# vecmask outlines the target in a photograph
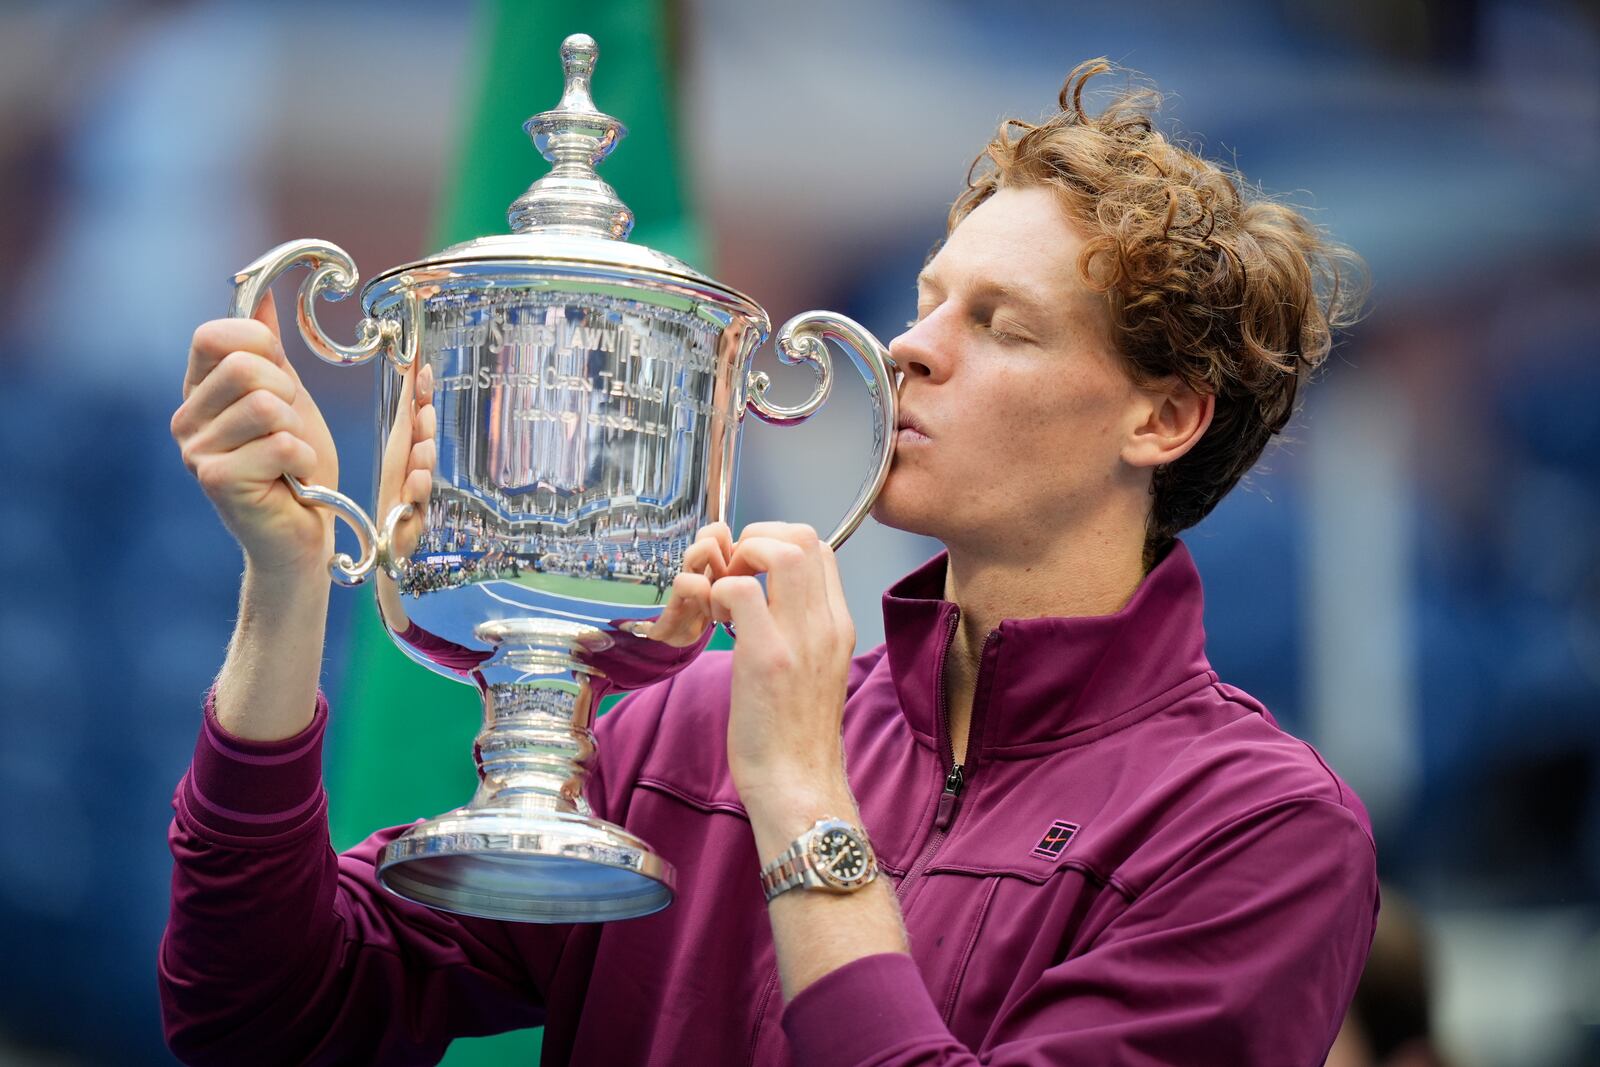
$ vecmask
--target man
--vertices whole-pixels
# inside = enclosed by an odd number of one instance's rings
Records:
[[[1004,126],[952,211],[949,237],[919,278],[919,316],[890,348],[903,378],[895,464],[875,511],[881,522],[938,537],[948,550],[885,594],[886,644],[852,659],[854,635],[830,551],[804,526],[709,527],[692,546],[654,637],[689,641],[714,617],[736,624],[738,644],[635,696],[597,723],[601,759],[587,794],[594,811],[648,839],[681,872],[676,904],[654,916],[612,924],[545,927],[463,919],[403,902],[376,887],[371,858],[402,826],[380,832],[342,858],[329,850],[318,753],[328,711],[316,692],[327,592],[328,520],[293,503],[279,474],[331,485],[337,465],[324,425],[268,328],[224,319],[199,329],[173,435],[247,556],[239,623],[174,809],[174,907],[160,962],[169,1042],[189,1062],[432,1062],[452,1037],[546,1022],[546,1061],[587,1063],[1318,1064],[1328,1052],[1370,947],[1377,904],[1374,848],[1361,805],[1309,747],[1281,733],[1260,703],[1219,681],[1205,659],[1199,578],[1176,533],[1199,520],[1256,460],[1349,309],[1337,285],[1345,255],[1288,208],[1244,199],[1234,179],[1155,133],[1147,94],[1126,93],[1092,116],[1080,97],[1099,60],[1070,75],[1053,118]],[[425,501],[434,457],[431,371],[410,379],[416,426],[404,492]],[[820,837],[830,842],[808,878],[782,858]]]

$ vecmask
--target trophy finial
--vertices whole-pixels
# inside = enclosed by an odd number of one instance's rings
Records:
[[[598,45],[590,35],[580,33],[568,36],[563,42],[560,51],[565,80],[565,90],[558,110],[568,109],[594,111],[594,106],[589,94],[589,83],[598,55]]]
[[[598,177],[594,169],[628,132],[620,121],[597,110],[590,95],[590,83],[599,52],[595,39],[580,32],[564,39],[560,52],[564,73],[564,91],[556,108],[531,117],[523,127],[543,156],[553,164],[552,171],[536,182],[510,206],[509,219],[514,233],[562,232],[594,235],[626,240],[635,218],[611,186]]]

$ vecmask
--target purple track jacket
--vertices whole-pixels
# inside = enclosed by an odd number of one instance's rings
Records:
[[[676,903],[654,916],[605,924],[542,926],[462,918],[400,900],[375,883],[377,850],[405,827],[385,829],[342,856],[331,850],[320,762],[326,702],[304,734],[278,743],[248,743],[222,733],[208,707],[192,765],[176,791],[169,841],[175,860],[171,912],[158,963],[168,1041],[189,1064],[433,1064],[453,1037],[545,1024],[545,1064],[1155,1065],[1320,1065],[1356,987],[1373,935],[1378,901],[1374,844],[1361,803],[1309,746],[1282,732],[1257,700],[1220,682],[1205,658],[1200,575],[1179,543],[1114,616],[1005,620],[983,647],[966,765],[954,768],[940,680],[959,609],[943,599],[943,556],[898,582],[884,597],[887,642],[854,660],[843,724],[848,778],[885,876],[894,881],[912,952],[854,960],[784,1003],[751,831],[724,756],[731,667],[727,654],[707,653],[677,677],[637,693],[595,723],[600,755],[587,794],[594,811],[648,840],[679,872]]]

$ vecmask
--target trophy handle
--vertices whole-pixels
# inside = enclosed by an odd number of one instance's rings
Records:
[[[846,317],[832,312],[810,311],[791,318],[777,334],[778,359],[786,365],[810,364],[817,378],[812,395],[796,406],[783,406],[766,399],[771,378],[764,372],[751,372],[747,379],[747,405],[762,421],[781,426],[796,425],[811,417],[827,399],[832,385],[832,361],[824,341],[832,340],[846,351],[865,380],[872,405],[874,460],[857,496],[838,525],[826,539],[832,548],[838,549],[865,519],[886,479],[891,465],[897,418],[897,380],[888,350],[868,330]]]
[[[229,317],[251,318],[271,283],[282,273],[301,264],[312,268],[299,291],[296,320],[305,344],[321,359],[334,365],[351,366],[365,363],[383,351],[401,372],[413,365],[417,352],[419,331],[414,327],[403,345],[401,322],[364,317],[359,324],[357,342],[349,347],[330,340],[316,319],[314,302],[318,296],[339,301],[352,292],[360,277],[350,256],[336,245],[311,238],[283,243],[258,258],[234,276],[235,287]],[[326,487],[305,484],[287,473],[282,478],[300,504],[330,508],[355,531],[362,547],[359,562],[346,553],[336,552],[328,564],[333,581],[346,587],[362,584],[379,563],[389,568],[387,537],[381,538],[368,514],[349,497]]]

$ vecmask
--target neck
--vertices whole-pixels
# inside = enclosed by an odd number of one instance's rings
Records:
[[[1007,618],[1094,616],[1115,613],[1128,602],[1145,575],[1142,537],[1124,536],[1066,537],[1047,547],[1021,537],[1001,551],[989,552],[950,547],[944,596],[962,610],[956,648],[975,661],[989,633]]]
[[[1102,615],[1116,612],[1128,602],[1144,576],[1142,539],[1132,536],[1087,538],[1046,551],[1029,537],[1019,535],[1001,552],[973,552],[949,546],[944,597],[960,607],[960,623],[945,661],[945,687],[952,754],[957,763],[965,762],[977,674],[986,639],[1003,619]]]

